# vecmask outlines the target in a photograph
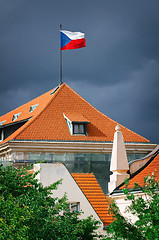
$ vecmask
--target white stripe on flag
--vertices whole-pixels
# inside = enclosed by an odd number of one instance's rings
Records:
[[[72,32],[65,30],[61,30],[61,32],[62,32],[68,36],[71,40],[81,39],[85,37],[85,34],[80,32]]]

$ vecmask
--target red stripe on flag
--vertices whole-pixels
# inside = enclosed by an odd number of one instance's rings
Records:
[[[66,45],[59,50],[66,50],[80,48],[86,47],[86,42],[84,38],[80,39],[74,40],[72,40]]]

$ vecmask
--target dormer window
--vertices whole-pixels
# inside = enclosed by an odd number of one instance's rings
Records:
[[[30,113],[34,111],[39,104],[38,104],[31,106],[29,112]]]
[[[14,114],[12,120],[13,121],[17,120],[21,113],[17,113],[19,114]]]
[[[74,123],[73,126],[73,134],[86,134],[86,124],[78,124]]]
[[[63,114],[65,119],[66,119],[67,124],[71,135],[87,135],[87,124],[89,123],[87,119],[82,115],[77,113],[75,114],[69,114],[71,113],[67,114],[67,116],[64,114]]]
[[[1,126],[7,121],[5,120],[1,122],[0,121],[0,126]]]

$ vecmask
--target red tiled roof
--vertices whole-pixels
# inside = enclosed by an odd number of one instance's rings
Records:
[[[117,123],[97,110],[74,91],[66,84],[63,84],[51,95],[52,90],[8,113],[0,117],[0,122],[7,120],[3,125],[7,124],[12,123],[12,119],[14,114],[21,113],[17,120],[13,122],[19,121],[30,118],[24,125],[17,130],[1,143],[6,142],[13,139],[21,140],[44,140],[79,141],[113,141],[114,131],[115,127]],[[71,135],[68,128],[66,121],[63,114],[74,115],[74,120],[79,114],[79,118],[81,116],[89,122],[87,126],[87,131],[88,135]],[[124,142],[149,142],[148,140],[123,126],[120,125],[124,138]],[[39,104],[33,112],[29,113],[30,107],[35,104]]]
[[[134,187],[134,183],[138,183],[141,186],[145,185],[144,184],[144,178],[149,175],[153,175],[151,174],[154,173],[156,177],[156,180],[159,181],[159,153],[156,154],[158,155],[154,157],[153,160],[149,160],[150,162],[145,164],[145,167],[142,168],[140,172],[140,169],[135,176],[131,178],[129,184],[128,183],[128,188],[132,188]],[[125,187],[125,185],[124,185],[119,188],[120,189],[124,189]]]
[[[71,113],[65,113],[64,115],[72,122],[83,122],[88,123],[89,121],[81,114],[77,112],[73,112]]]
[[[111,215],[108,211],[108,202],[98,182],[93,173],[73,173],[71,174],[82,191],[85,195],[92,206],[100,218],[103,222],[104,225],[109,225],[113,220]]]
[[[52,97],[50,94],[52,90],[38,97],[23,105],[13,110],[2,116],[0,116],[0,122],[6,120],[4,124],[2,125],[6,125],[12,123],[12,119],[14,114],[21,113],[17,120],[15,121],[14,122],[14,123],[23,120],[33,117],[37,116],[45,107],[46,105]],[[30,107],[37,104],[39,104],[33,112],[29,113]]]
[[[50,90],[50,91],[38,97],[23,105],[0,117],[0,122],[4,121],[5,119],[5,123],[2,125],[4,126],[12,123],[12,119],[14,114],[21,113],[17,120],[14,121],[14,123],[24,120],[29,119],[31,119],[26,123],[20,128],[3,141],[1,144],[8,141],[13,139],[21,132],[39,115],[41,111],[43,111],[48,103],[52,98],[52,95],[49,94],[54,90]],[[39,104],[35,109],[33,112],[29,113],[30,107],[35,105],[38,104]]]

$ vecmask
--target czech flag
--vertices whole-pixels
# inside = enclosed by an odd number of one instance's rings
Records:
[[[72,32],[64,30],[60,30],[60,50],[66,50],[79,48],[86,47],[85,34],[80,32]]]

